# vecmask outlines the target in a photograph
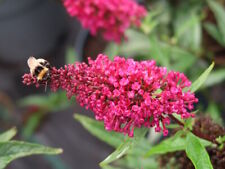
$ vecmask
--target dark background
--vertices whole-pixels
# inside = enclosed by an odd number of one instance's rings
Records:
[[[6,121],[2,115],[3,113],[0,114],[0,130],[4,131],[15,125],[19,131],[15,139],[22,140],[20,134],[27,117],[28,116],[23,109],[17,106],[17,101],[28,95],[40,93],[45,95],[44,88],[38,89],[34,87],[28,87],[22,84],[21,78],[23,74],[29,72],[29,70],[26,62],[29,56],[41,57],[46,59],[53,65],[59,67],[65,65],[65,54],[68,47],[69,46],[77,50],[77,59],[84,60],[82,56],[85,54],[95,56],[99,52],[95,45],[99,43],[104,46],[105,42],[98,38],[89,37],[87,31],[82,29],[79,23],[74,19],[70,19],[62,5],[59,1],[53,0],[1,0],[0,3],[0,105],[7,105],[10,110],[10,118]],[[73,168],[86,169],[88,168],[95,169],[99,168],[98,163],[110,153],[112,149],[92,136],[77,122],[73,118],[74,112],[89,115],[93,114],[86,111],[74,102],[74,107],[58,112],[51,112],[42,120],[32,136],[28,141],[42,144],[50,146],[63,148],[63,154],[58,156],[32,156],[17,160],[11,163],[7,169],[75,169]]]

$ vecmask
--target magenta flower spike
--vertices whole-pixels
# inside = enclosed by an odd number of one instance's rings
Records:
[[[194,94],[189,91],[184,92],[183,89],[190,86],[192,84],[183,73],[169,71],[164,67],[157,67],[154,60],[146,61],[136,61],[119,57],[115,57],[113,61],[103,54],[99,54],[96,60],[89,59],[88,64],[84,63],[78,63],[66,65],[62,68],[58,69],[54,67],[51,68],[51,78],[49,84],[52,91],[56,91],[59,89],[65,90],[67,94],[68,98],[75,96],[80,105],[92,110],[94,112],[96,120],[103,121],[106,130],[119,132],[133,136],[134,128],[146,127],[147,128],[154,127],[156,132],[162,131],[165,136],[169,133],[165,126],[170,123],[170,119],[169,115],[176,114],[185,119],[195,116],[189,111],[193,110],[193,104],[199,101]],[[25,74],[23,77],[23,83],[27,85],[35,84],[37,87],[41,84],[30,74]]]
[[[147,13],[144,7],[141,6],[132,0],[64,0],[64,5],[70,16],[75,17],[80,21],[83,27],[89,29],[92,35],[96,35],[98,32],[102,33],[104,38],[111,41],[112,40],[119,43],[124,35],[125,30],[129,28],[132,25],[140,26],[140,21]]]

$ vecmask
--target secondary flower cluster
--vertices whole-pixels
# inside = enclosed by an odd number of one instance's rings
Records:
[[[145,16],[147,12],[143,7],[138,5],[132,0],[63,0],[64,5],[68,12],[72,17],[76,17],[81,23],[83,27],[91,30],[91,34],[95,35],[98,31],[99,32],[103,33],[103,37],[107,40],[111,40],[119,42],[124,35],[125,30],[132,25],[140,26],[140,19]]]
[[[157,67],[155,61],[144,61],[138,62],[131,59],[127,59],[116,56],[112,62],[107,56],[100,54],[95,61],[90,59],[88,63],[80,63],[65,65],[64,68],[57,69],[53,67],[51,70],[51,77],[50,86],[53,91],[56,91],[60,88],[66,91],[68,98],[75,96],[78,102],[83,106],[85,106],[93,111],[97,120],[104,121],[105,127],[108,130],[112,130],[125,133],[132,137],[133,133],[135,127],[139,128],[144,126],[148,128],[155,127],[155,131],[159,133],[162,129],[165,136],[169,133],[165,126],[170,122],[169,115],[175,113],[179,115],[183,118],[188,118],[192,116],[192,114],[188,112],[193,109],[193,103],[198,101],[190,91],[184,92],[183,89],[191,85],[191,83],[183,73],[171,71],[168,72],[165,67]],[[25,74],[23,77],[23,83],[29,85],[34,84],[38,85],[37,81],[29,74]]]

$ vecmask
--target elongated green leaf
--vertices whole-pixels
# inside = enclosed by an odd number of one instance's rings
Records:
[[[164,154],[170,152],[178,151],[183,150],[185,150],[186,146],[185,142],[186,138],[183,136],[184,132],[182,131],[178,131],[175,135],[165,140],[153,147],[147,152],[145,156],[148,157],[152,155],[159,154]],[[200,142],[205,146],[207,146],[211,145],[211,143],[205,140],[201,139],[200,138]]]
[[[44,115],[45,114],[41,112],[37,112],[33,114],[26,123],[23,128],[22,133],[23,138],[27,140],[31,137],[35,130],[38,126],[40,123],[40,122]]]
[[[104,129],[104,125],[103,123],[96,120],[83,115],[75,114],[74,117],[77,120],[82,124],[85,129],[86,129],[92,134],[99,139],[113,147],[116,148],[125,142],[125,138],[123,134],[114,132],[115,131],[107,131]],[[141,139],[139,144],[133,148],[127,153],[132,154],[143,154],[146,150],[150,148],[150,146],[146,140],[145,139]]]
[[[36,95],[28,96],[20,100],[19,100],[18,104],[21,106],[34,106],[32,105],[38,106],[45,109],[45,111],[58,111],[66,108],[69,107],[74,100],[73,99],[69,100],[67,98],[65,92],[58,92],[56,93],[52,93],[47,96],[43,95]]]
[[[216,25],[210,23],[206,23],[205,22],[204,27],[209,34],[219,43],[223,46],[225,45],[225,41],[224,43],[223,38],[221,35],[221,34],[216,26]]]
[[[124,168],[135,169],[159,169],[159,165],[156,158],[152,156],[151,158],[145,158],[142,156],[128,155],[123,158],[120,159],[115,163],[119,166],[124,166]]]
[[[170,63],[173,70],[178,71],[184,72],[190,68],[194,63],[197,59],[198,58],[194,55],[186,51],[185,50],[175,46],[164,43],[161,43],[162,48],[166,58],[167,57],[168,57],[171,63]]]
[[[186,142],[186,153],[188,157],[192,162],[195,167],[195,169],[213,169],[213,167],[211,163],[210,159],[207,152],[205,148],[200,142],[198,138],[196,136],[189,132],[187,135]]]
[[[129,139],[127,139],[124,143],[119,146],[113,153],[108,156],[105,160],[100,163],[100,166],[103,166],[108,164],[120,158],[127,153],[127,152],[132,146],[132,141]]]
[[[103,161],[100,164],[100,166],[104,166],[107,165],[112,162],[119,159],[120,158],[128,152],[131,148],[137,144],[146,133],[147,131],[147,129],[143,128],[145,129],[137,129],[134,134],[134,138],[126,138],[125,142],[123,143],[111,154]]]
[[[109,132],[104,129],[104,125],[103,123],[83,115],[75,114],[74,117],[77,120],[83,125],[83,127],[87,129],[88,131],[99,139],[116,148],[117,147],[122,143],[123,143],[125,138],[122,134],[114,132]]]
[[[178,132],[173,136],[167,139],[166,139],[160,143],[153,147],[147,152],[145,156],[147,157],[155,154],[163,154],[169,152],[177,151],[179,150],[183,150],[184,148],[184,142],[183,144],[184,138],[181,137],[182,133],[180,130],[179,132]]]
[[[10,163],[11,161],[21,157],[25,157],[26,156],[36,154],[58,154],[62,152],[62,149],[57,149],[46,147],[41,145],[28,143],[24,142],[16,141],[10,141],[8,142],[0,142],[0,169],[2,169],[6,167],[6,165]]]
[[[66,63],[68,64],[72,64],[76,62],[77,61],[78,61],[77,55],[74,48],[70,47],[69,47],[66,52]]]
[[[221,114],[218,107],[214,102],[210,102],[208,106],[206,111],[205,112],[209,114],[212,119],[217,123],[223,126],[223,120],[221,116]]]
[[[104,54],[105,54],[111,59],[113,59],[115,55],[116,57],[119,53],[119,46],[118,45],[114,43],[110,43],[109,46],[108,44],[104,52]]]
[[[181,3],[177,4],[176,10],[173,11],[174,15],[172,22],[174,30],[175,35],[173,39],[178,42],[179,46],[181,46],[186,49],[196,52],[194,53],[198,53],[201,48],[202,36],[201,16],[199,13],[199,11],[201,8],[199,4],[191,5],[191,1],[182,1]]]
[[[178,38],[183,35],[186,31],[188,31],[199,22],[199,18],[195,15],[191,14],[193,15],[189,15],[189,18],[184,21],[183,20],[183,24],[179,26],[176,32],[176,38]]]
[[[31,95],[33,96],[28,96],[20,100],[19,100],[18,104],[21,106],[29,106],[33,105],[42,106],[47,106],[48,101],[48,97],[47,97],[43,95]]]
[[[167,67],[169,70],[170,68],[169,58],[163,53],[163,50],[162,50],[159,42],[155,36],[151,36],[150,39],[150,53],[152,58],[154,59],[163,66]]]
[[[106,165],[100,168],[105,169],[121,169],[123,168],[111,166],[110,165]]]
[[[128,39],[128,40],[120,45],[119,52],[122,55],[128,57],[136,56],[136,55],[140,56],[141,55],[148,56],[149,54],[149,41],[146,35],[140,32],[130,29],[126,31],[126,35]]]
[[[202,85],[203,83],[204,85],[204,83],[212,70],[214,66],[214,61],[200,76],[199,78],[192,83],[191,88],[190,87],[191,92],[194,92],[198,90]]]
[[[219,3],[214,0],[209,0],[207,1],[209,5],[209,6],[213,12],[217,21],[218,26],[221,34],[223,38],[223,42],[225,43],[225,16],[224,18],[225,14],[225,10]]]
[[[0,142],[3,142],[8,141],[13,138],[16,134],[17,132],[16,128],[13,128],[1,134],[0,135]]]
[[[215,71],[211,72],[204,84],[205,87],[213,86],[214,85],[222,82],[225,81],[225,69],[219,69],[217,70],[213,70]]]

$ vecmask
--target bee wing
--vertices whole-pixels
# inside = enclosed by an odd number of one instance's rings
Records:
[[[30,59],[27,60],[27,63],[30,69],[31,74],[33,75],[35,69],[38,64],[38,62],[36,58],[32,56],[28,58]]]
[[[40,63],[42,63],[46,62],[46,60],[41,58],[40,58],[36,60]]]

